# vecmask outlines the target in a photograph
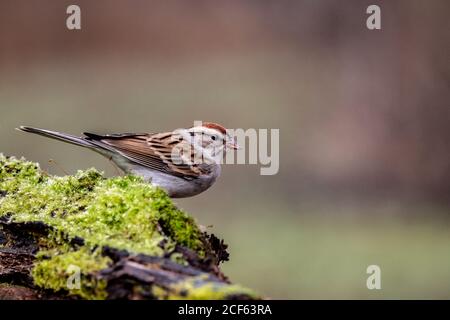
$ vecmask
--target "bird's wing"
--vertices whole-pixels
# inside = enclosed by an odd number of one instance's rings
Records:
[[[84,133],[90,141],[99,143],[107,146],[109,150],[117,152],[129,160],[145,167],[189,180],[197,178],[202,174],[210,173],[210,167],[185,161],[176,153],[172,152],[174,147],[189,147],[189,143],[182,138],[181,135],[168,132],[167,133],[147,134],[126,134],[104,135],[104,136],[88,133]]]

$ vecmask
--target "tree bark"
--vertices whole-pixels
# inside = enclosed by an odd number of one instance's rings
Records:
[[[214,259],[203,259],[190,249],[178,245],[173,252],[168,252],[166,257],[153,256],[142,254],[132,254],[126,251],[108,247],[102,248],[102,255],[108,257],[113,261],[111,265],[94,275],[107,282],[107,299],[145,299],[188,298],[196,295],[189,291],[204,287],[211,287],[213,292],[219,293],[223,290],[223,299],[253,299],[257,297],[244,288],[241,292],[238,287],[230,291],[230,281],[220,270],[218,265],[211,261],[220,261],[219,256]],[[78,299],[78,297],[70,295],[68,291],[63,290],[56,292],[41,289],[34,284],[31,273],[41,241],[46,239],[52,228],[40,222],[12,222],[6,217],[0,217],[0,270],[0,299]],[[222,240],[221,242],[212,234],[209,239],[216,255],[226,256],[226,252]],[[169,256],[175,252],[181,254],[190,264],[182,265],[171,260]],[[83,243],[83,239],[77,238],[69,242],[71,246],[76,246]],[[195,282],[195,288],[179,286],[180,284]],[[155,285],[161,290],[156,297],[152,289]],[[208,294],[200,297],[208,299]],[[210,298],[217,298],[216,294]]]

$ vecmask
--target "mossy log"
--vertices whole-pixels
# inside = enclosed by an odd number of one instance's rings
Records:
[[[62,177],[52,176],[41,170],[38,164],[0,155],[0,298],[13,299],[259,299],[254,291],[230,282],[220,269],[219,264],[228,259],[227,246],[214,235],[204,232],[191,217],[176,207],[164,191],[132,176],[106,178],[94,169],[79,171],[76,175]]]

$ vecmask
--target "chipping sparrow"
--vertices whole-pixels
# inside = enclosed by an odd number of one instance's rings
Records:
[[[223,156],[223,152],[227,149],[238,149],[236,142],[226,131],[224,127],[215,123],[203,122],[201,126],[196,126],[186,129],[178,129],[172,132],[156,133],[132,133],[105,135],[99,135],[85,132],[83,137],[79,137],[68,134],[43,129],[21,126],[19,130],[33,133],[92,149],[108,158],[126,173],[134,174],[153,184],[161,187],[166,190],[171,197],[188,197],[196,195],[209,188],[220,174],[221,170],[220,164]]]

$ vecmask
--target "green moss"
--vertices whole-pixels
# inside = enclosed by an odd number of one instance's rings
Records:
[[[40,252],[37,258],[32,274],[35,284],[38,286],[56,291],[65,290],[70,295],[75,295],[87,299],[105,299],[107,296],[106,289],[106,282],[96,276],[97,272],[107,267],[110,259],[101,255],[99,250],[94,250],[92,253],[87,247],[83,247],[76,251],[70,250],[60,252],[60,248],[55,248]]]
[[[19,160],[14,158],[7,158],[2,154],[0,154],[0,191],[5,191],[9,193],[13,193],[19,188],[23,181],[26,181],[32,184],[40,183],[45,180],[45,176],[36,163],[28,162],[23,159]]]
[[[169,238],[169,245],[181,244],[202,254],[201,233],[194,220],[176,207],[164,191],[143,182],[140,178],[129,176],[106,179],[95,169],[79,171],[73,176],[58,177],[45,175],[36,164],[0,155],[0,189],[7,192],[6,197],[0,199],[0,216],[12,212],[14,221],[41,221],[49,225],[71,237],[82,237],[90,246],[105,245],[134,252],[156,255],[162,255],[164,250],[158,246],[164,237]],[[163,233],[156,227],[162,225]]]
[[[0,216],[9,214],[14,222],[33,221],[41,221],[54,228],[54,240],[47,244],[48,251],[42,254],[51,256],[50,260],[38,260],[33,275],[37,285],[54,289],[66,287],[65,268],[73,262],[85,268],[81,273],[86,274],[104,267],[107,262],[96,255],[92,256],[89,252],[94,248],[108,246],[133,252],[158,256],[162,256],[165,250],[179,244],[196,251],[200,256],[204,255],[202,235],[194,220],[178,209],[162,189],[156,188],[136,177],[129,176],[107,179],[100,173],[94,169],[79,171],[73,176],[58,177],[49,175],[40,170],[37,164],[14,158],[7,158],[0,154],[0,193]],[[77,251],[71,251],[65,244],[69,238],[82,237],[86,244]],[[92,286],[88,280],[79,294],[84,297],[101,297],[98,292],[87,290]],[[174,255],[174,260],[180,263],[185,263],[182,258]]]
[[[198,276],[185,281],[180,282],[171,286],[169,289],[170,294],[167,296],[167,291],[156,287],[153,288],[153,294],[161,299],[178,300],[219,300],[228,299],[237,296],[242,296],[244,295],[249,298],[257,299],[261,298],[255,292],[251,290],[236,284],[229,284],[209,281],[203,276]]]

